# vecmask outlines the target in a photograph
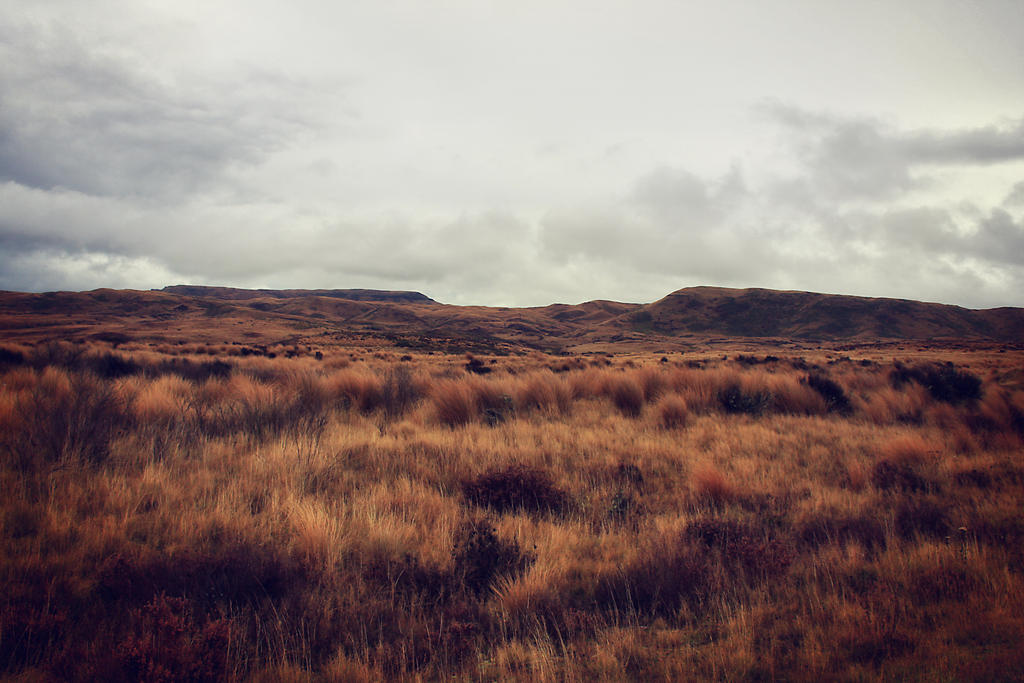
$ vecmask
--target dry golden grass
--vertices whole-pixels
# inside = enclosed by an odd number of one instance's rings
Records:
[[[667,362],[643,354],[596,364],[537,355],[501,358],[485,376],[466,373],[464,357],[436,355],[401,361],[398,354],[325,347],[324,359],[241,356],[230,346],[196,346],[189,366],[154,350],[77,353],[59,346],[0,371],[0,581],[0,673],[11,680],[136,680],[167,669],[200,680],[653,680],[848,679],[991,680],[1024,667],[1018,646],[1024,639],[1024,526],[1019,511],[1024,488],[1024,392],[1013,382],[1017,353],[954,357],[982,377],[978,397],[938,399],[925,387],[887,360],[832,363],[826,354],[758,363],[711,360]],[[835,389],[849,399],[849,411],[836,409]],[[813,372],[836,386],[808,380]]]

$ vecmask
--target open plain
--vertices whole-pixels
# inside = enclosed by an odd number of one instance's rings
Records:
[[[1021,310],[970,311],[949,306],[759,290],[685,289],[650,305],[603,302],[521,309],[444,306],[414,293],[170,288],[157,292],[0,294],[0,671],[6,680],[570,680],[1019,680],[1024,670],[1024,339]]]

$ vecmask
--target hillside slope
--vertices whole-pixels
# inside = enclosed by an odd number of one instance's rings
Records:
[[[694,287],[679,290],[643,308],[635,317],[662,335],[711,334],[744,337],[773,337],[794,339],[847,340],[882,339],[983,339],[1019,342],[1024,336],[1024,309],[1012,308],[973,310],[956,306],[899,299],[874,298],[762,289],[737,289]]]
[[[155,291],[159,291],[179,295],[243,301],[259,298],[276,298],[281,299],[302,298],[314,296],[360,301],[400,302],[409,303],[430,303],[434,301],[420,292],[359,289],[318,289],[314,290],[292,289],[277,290],[273,289],[246,289],[227,287],[188,285],[171,285]]]
[[[215,287],[175,286],[153,291],[111,290],[41,293],[0,292],[0,339],[31,342],[55,339],[80,339],[119,336],[137,340],[266,343],[295,343],[326,338],[427,349],[508,350],[527,347],[549,351],[574,351],[649,347],[671,349],[708,339],[789,340],[808,342],[953,341],[1024,344],[1024,308],[973,310],[941,304],[776,290],[697,287],[678,290],[649,305],[603,301],[524,308],[446,305],[415,292],[384,292],[372,290],[250,290]]]

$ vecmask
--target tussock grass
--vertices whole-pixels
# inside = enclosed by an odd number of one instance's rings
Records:
[[[989,679],[1022,668],[1024,529],[1018,510],[1024,490],[1024,393],[1016,382],[1019,354],[995,354],[950,366],[940,357],[840,361],[823,353],[801,358],[658,362],[661,354],[567,359],[535,354],[467,368],[464,356],[412,356],[327,347],[322,362],[287,345],[247,354],[232,345],[139,350],[58,343],[37,348],[2,346],[0,375],[0,671],[9,678],[73,680],[156,678],[169,672],[199,680],[424,680],[879,679],[919,678]]]

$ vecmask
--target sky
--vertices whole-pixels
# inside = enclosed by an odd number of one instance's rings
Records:
[[[27,291],[157,288],[175,283],[277,288],[366,288],[416,290],[445,303],[526,306],[604,299],[645,303],[687,286],[759,287],[936,301],[971,307],[1024,306],[1024,6],[1020,0],[904,0],[898,2],[591,0],[160,1],[144,0],[0,0],[0,289]]]

